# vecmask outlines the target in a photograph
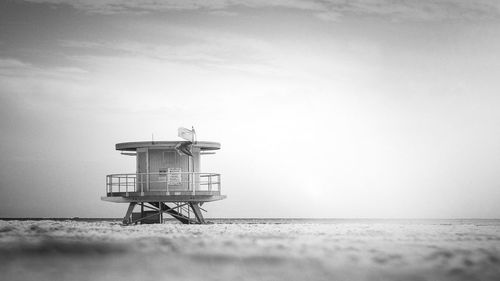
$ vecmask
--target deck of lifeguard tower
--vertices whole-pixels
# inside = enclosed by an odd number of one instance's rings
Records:
[[[200,164],[200,156],[204,154],[212,154],[214,150],[220,149],[220,144],[213,142],[198,142],[194,143],[183,141],[151,141],[147,142],[134,142],[120,143],[116,145],[116,150],[123,151],[122,154],[136,156],[137,169],[136,173],[116,174],[106,175],[106,196],[100,198],[105,201],[120,203],[129,203],[129,209],[124,219],[125,224],[145,221],[146,217],[144,210],[145,207],[156,211],[161,221],[163,213],[167,213],[184,223],[205,223],[200,211],[205,209],[199,207],[204,203],[223,199],[227,196],[221,195],[221,175],[217,173],[205,173],[199,172]],[[192,156],[180,154],[178,146],[189,145]],[[132,213],[135,206],[141,206],[141,214],[134,219]],[[188,213],[192,210],[195,218],[191,219]],[[187,209],[187,217],[182,211]],[[174,203],[169,207],[167,203]]]

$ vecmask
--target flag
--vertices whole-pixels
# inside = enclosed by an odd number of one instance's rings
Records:
[[[178,130],[178,136],[188,141],[194,142],[195,138],[195,134],[194,127],[192,130],[186,129],[188,128],[179,127]]]
[[[180,155],[185,155],[193,157],[191,150],[191,142],[186,142],[184,143],[180,143],[175,146],[175,148]]]

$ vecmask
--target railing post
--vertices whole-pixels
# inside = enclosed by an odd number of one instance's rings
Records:
[[[126,195],[128,198],[128,174],[126,174]]]
[[[212,182],[211,177],[212,179],[213,174],[210,174],[208,177],[208,189],[210,193],[212,190]]]
[[[166,195],[169,195],[169,186],[168,182],[170,177],[170,173],[167,169],[166,178],[165,176],[166,180],[165,178],[166,184]]]
[[[143,174],[142,173],[138,174],[140,175],[141,191],[141,196],[144,196],[144,188],[143,184],[144,184]]]

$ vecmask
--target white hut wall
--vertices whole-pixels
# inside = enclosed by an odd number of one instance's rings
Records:
[[[149,173],[155,173],[150,176],[149,191],[167,191],[167,183],[168,185],[168,191],[185,191],[190,190],[193,185],[192,180],[187,174],[181,174],[180,178],[173,175],[169,178],[167,174],[170,172],[199,172],[199,149],[193,148],[193,163],[189,160],[189,156],[179,154],[176,150],[173,149],[149,148]],[[199,176],[194,176],[195,182],[194,187],[199,190]]]

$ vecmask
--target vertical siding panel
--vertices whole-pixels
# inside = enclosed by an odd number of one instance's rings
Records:
[[[154,149],[150,149],[149,152],[149,172],[152,173],[158,173],[160,169],[163,165],[163,159],[162,150]],[[157,175],[151,175],[150,178],[151,183],[150,184],[150,191],[161,191],[165,190],[165,188],[163,184],[159,182],[159,176]]]
[[[146,173],[147,166],[146,159],[146,154],[145,149],[138,149],[137,152],[137,173]],[[143,180],[144,181],[142,187],[144,188],[143,192],[146,189],[145,178],[141,178],[141,176],[137,176],[139,177],[136,180],[136,190],[139,191],[141,190],[141,180]]]

